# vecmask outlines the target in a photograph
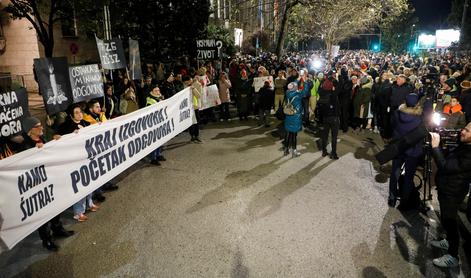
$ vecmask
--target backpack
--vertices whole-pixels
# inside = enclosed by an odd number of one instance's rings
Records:
[[[283,107],[283,111],[285,115],[289,115],[290,116],[296,114],[297,111],[292,103],[295,98],[297,98],[297,96],[296,96],[284,103]]]

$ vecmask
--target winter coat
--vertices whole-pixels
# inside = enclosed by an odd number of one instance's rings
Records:
[[[165,81],[161,86],[161,91],[165,98],[166,99],[168,99],[177,93],[174,83],[172,82]]]
[[[107,119],[104,113],[102,112],[98,115],[95,114],[90,112],[89,114],[84,113],[83,118],[83,120],[89,123],[89,124],[93,124],[105,122],[107,121]]]
[[[393,121],[392,125],[393,129],[393,140],[398,140],[419,126],[422,122],[422,107],[418,106],[412,107],[408,107],[403,103],[394,113]],[[418,157],[422,155],[423,149],[422,142],[418,142],[415,146],[412,146],[405,151],[405,155],[413,157]]]
[[[230,101],[230,93],[229,89],[231,88],[231,83],[227,78],[226,80],[220,79],[219,82],[219,97],[221,101],[221,103],[229,103]]]
[[[438,168],[435,178],[436,178],[436,183],[439,195],[444,196],[458,198],[463,198],[468,192],[471,179],[471,145],[467,144],[462,144],[453,150],[445,157],[439,148],[433,148],[432,153]]]
[[[376,92],[375,99],[375,104],[378,110],[379,113],[383,110],[387,110],[387,109],[390,105],[390,100],[392,93],[392,85],[390,81],[389,80],[385,80],[380,84],[379,88]]]
[[[413,92],[413,88],[410,84],[406,83],[401,86],[398,86],[395,82],[392,86],[392,91],[390,99],[390,103],[391,111],[393,111],[397,109],[401,104],[405,102],[406,96]]]
[[[471,89],[467,89],[462,91],[460,97],[460,103],[462,107],[462,110],[465,114],[466,120],[467,122],[471,121]]]
[[[61,135],[63,135],[71,133],[75,131],[76,130],[80,129],[79,124],[82,128],[87,126],[91,124],[90,123],[82,119],[79,123],[74,122],[70,116],[69,116],[63,124],[62,123],[57,132]]]
[[[274,99],[274,91],[269,87],[271,86],[265,87],[265,86],[261,88],[259,92],[259,108],[265,110],[269,110],[273,107]]]
[[[321,90],[321,98],[326,100],[326,102],[319,105],[319,110],[320,114],[324,117],[339,117],[340,115],[340,104],[338,94],[339,94],[337,90],[329,91],[327,91]]]
[[[354,96],[353,101],[354,117],[359,118],[367,118],[371,96],[372,82],[368,82],[368,83],[362,85],[359,90],[357,94]],[[362,106],[363,104],[363,109],[361,108]]]
[[[128,88],[125,93],[121,95],[120,101],[120,105],[119,109],[122,114],[127,114],[135,111],[139,109],[139,105],[138,105],[136,96],[135,92],[132,88]]]
[[[285,89],[286,84],[287,86],[287,80],[284,78],[278,78],[278,76],[275,80],[275,94],[278,95],[284,95]]]
[[[443,114],[445,117],[444,127],[450,129],[460,129],[465,127],[466,125],[466,121],[464,113],[462,112],[462,108],[460,104],[456,104],[453,108],[450,104],[446,104],[443,109]]]
[[[284,126],[286,131],[289,132],[294,132],[294,133],[298,132],[302,130],[302,121],[303,111],[302,98],[303,96],[301,92],[297,91],[287,91],[286,94],[286,101],[292,103],[296,111],[297,112],[293,115],[286,115],[284,122]]]

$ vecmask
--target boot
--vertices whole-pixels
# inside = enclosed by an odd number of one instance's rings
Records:
[[[49,239],[47,240],[43,240],[42,243],[43,247],[50,251],[51,251],[55,252],[58,251],[58,246],[56,245],[55,244],[52,240],[53,239]]]

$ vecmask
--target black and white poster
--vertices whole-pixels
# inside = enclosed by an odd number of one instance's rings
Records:
[[[102,40],[96,37],[97,46],[99,53],[102,66],[103,69],[108,69],[112,70],[115,69],[126,68],[126,62],[122,43],[120,39],[116,38],[109,40]]]
[[[75,103],[86,101],[104,96],[103,82],[101,73],[97,64],[90,65],[76,66],[69,68],[70,81],[72,89],[73,101]]]
[[[27,92],[25,88],[21,88],[13,91],[0,92],[0,137],[8,137],[20,134],[22,131],[21,123],[24,117],[29,117],[28,102],[28,96]]]
[[[221,56],[221,51],[222,45],[223,47],[222,41],[213,39],[202,39],[196,41],[197,47],[197,59],[200,60],[212,60],[219,59]]]
[[[137,40],[132,40],[134,39],[129,38],[129,55],[130,71],[131,79],[134,80],[139,80],[142,78],[142,74],[140,58],[139,45]]]
[[[73,102],[67,61],[67,57],[62,57],[58,58],[44,58],[34,59],[34,64],[39,84],[40,90],[41,90],[47,113],[50,115],[66,110],[69,105]]]

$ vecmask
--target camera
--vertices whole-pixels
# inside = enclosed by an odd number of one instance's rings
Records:
[[[435,128],[434,132],[438,133],[440,136],[440,143],[441,147],[445,148],[456,147],[460,144],[461,130],[457,129],[447,129],[440,127],[436,128]]]

